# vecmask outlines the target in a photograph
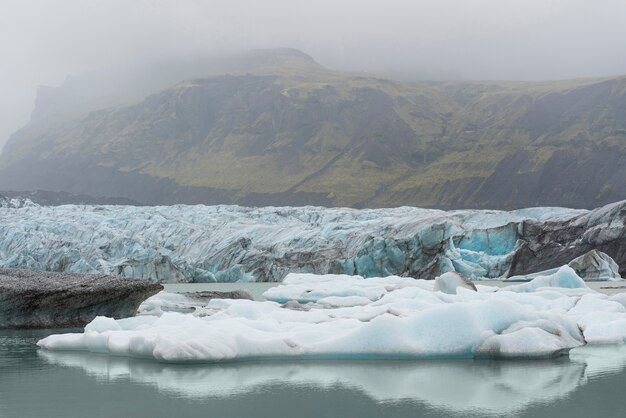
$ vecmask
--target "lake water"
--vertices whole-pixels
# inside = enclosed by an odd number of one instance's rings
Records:
[[[58,330],[0,331],[0,417],[349,417],[411,417],[420,416],[445,417],[496,416],[595,417],[623,417],[626,401],[623,393],[626,386],[626,346],[587,347],[573,350],[568,358],[538,361],[499,361],[487,360],[421,361],[247,362],[216,365],[163,365],[151,361],[82,353],[40,351],[35,345],[38,339]]]
[[[624,417],[626,408],[626,345],[586,347],[573,350],[568,357],[540,361],[466,360],[377,361],[331,361],[245,362],[224,364],[184,365],[162,364],[151,361],[76,352],[54,352],[38,350],[35,342],[49,334],[76,330],[0,330],[0,417],[64,417],[234,417],[359,417],[509,417]],[[275,284],[166,285],[167,291],[230,290],[247,287],[258,299],[263,291]]]

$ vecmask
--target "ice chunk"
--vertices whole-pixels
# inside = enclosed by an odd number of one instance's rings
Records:
[[[577,346],[582,338],[581,333],[574,322],[565,320],[561,317],[557,316],[547,319],[524,321],[519,321],[499,334],[489,337],[476,348],[475,352],[486,356],[507,357],[531,357],[559,355],[564,346]]]
[[[405,287],[412,287],[433,288],[427,281],[393,276],[382,278],[373,278],[365,279],[360,276],[338,275],[319,275],[291,273],[284,280],[282,285],[268,289],[263,295],[268,300],[283,303],[293,300],[303,303],[316,302],[331,297],[358,297],[374,301],[379,299],[389,291]]]
[[[475,291],[477,290],[475,285],[457,273],[453,272],[447,272],[440,276],[435,279],[434,290],[439,291],[450,294],[456,294],[459,287]]]
[[[571,261],[568,265],[575,270],[578,275],[585,281],[597,281],[620,280],[619,267],[611,257],[604,253],[596,250],[593,250]]]
[[[617,281],[621,279],[619,272],[619,268],[615,262],[611,257],[604,253],[596,250],[592,250],[581,256],[576,258],[567,264],[585,281]],[[558,268],[546,270],[521,276],[512,276],[506,279],[506,281],[516,282],[521,281],[529,281],[540,276],[548,276],[557,272]]]
[[[162,312],[160,317],[146,316],[117,321],[98,318],[79,335],[53,335],[37,343],[43,348],[56,350],[65,349],[105,352],[116,355],[149,357],[162,362],[202,361],[207,362],[246,359],[281,358],[304,359],[428,358],[437,357],[545,357],[558,355],[586,343],[580,329],[602,322],[586,316],[597,303],[616,322],[626,315],[622,305],[595,293],[581,298],[553,290],[555,285],[574,286],[582,282],[569,267],[563,267],[555,276],[526,284],[523,292],[480,292],[454,287],[456,294],[433,291],[432,282],[398,277],[364,279],[360,277],[334,275],[320,276],[294,274],[287,277],[284,284],[267,291],[265,296],[275,301],[259,302],[241,299],[212,299],[202,309],[202,315]],[[610,331],[612,338],[623,334],[618,322]],[[458,284],[458,277],[448,276],[453,285]]]
[[[584,282],[570,266],[562,266],[553,273],[545,276],[541,275],[536,277],[527,283],[508,286],[501,289],[502,290],[518,292],[531,292],[541,288],[549,288],[578,289],[589,289]]]
[[[154,315],[159,316],[164,312],[175,312],[186,313],[203,314],[201,309],[214,299],[243,299],[254,300],[253,296],[246,290],[237,290],[233,291],[208,291],[184,293],[173,293],[162,291],[142,302],[138,309],[139,315]]]

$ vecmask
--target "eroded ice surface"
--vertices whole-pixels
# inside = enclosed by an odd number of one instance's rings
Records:
[[[476,291],[458,287],[455,294],[433,291],[433,282],[399,277],[364,279],[360,277],[328,275],[321,276],[290,274],[282,285],[268,290],[264,295],[268,301],[214,299],[187,314],[161,311],[159,316],[148,315],[119,320],[100,317],[88,325],[83,333],[54,335],[40,341],[38,346],[53,350],[83,350],[124,356],[145,357],[166,362],[202,361],[215,362],[246,359],[285,358],[330,359],[468,357],[544,357],[557,355],[587,343],[623,343],[626,337],[626,310],[620,297],[609,297],[589,289],[570,267],[564,266],[551,277],[540,277],[528,283],[494,291]],[[167,295],[162,295],[152,303],[167,301]]]
[[[0,208],[0,266],[81,273],[103,273],[164,282],[189,282],[280,281],[289,272],[349,274],[370,277],[397,275],[431,279],[447,271],[455,271],[470,279],[506,277],[519,248],[533,250],[523,254],[540,255],[551,238],[542,232],[542,225],[564,225],[576,233],[557,233],[561,249],[574,248],[577,255],[614,241],[624,230],[622,203],[593,211],[556,208],[534,208],[508,212],[469,210],[448,212],[407,207],[363,210],[307,207],[295,208],[248,208],[233,206],[187,206],[151,207],[70,205],[55,207]],[[534,260],[517,259],[516,266],[533,265]],[[563,241],[561,234],[576,241]]]

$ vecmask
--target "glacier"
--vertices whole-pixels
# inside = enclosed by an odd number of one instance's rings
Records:
[[[0,194],[0,208],[8,208],[15,209],[25,207],[36,207],[40,205],[35,204],[31,199],[20,197],[16,197],[10,198],[6,196]]]
[[[348,359],[477,358],[539,358],[563,355],[573,348],[589,344],[622,343],[626,341],[626,310],[623,294],[608,296],[590,289],[571,267],[566,265],[550,276],[540,276],[527,283],[501,288],[480,285],[475,291],[447,273],[442,275],[443,287],[456,287],[454,292],[436,290],[436,281],[395,277],[365,279],[361,276],[289,274],[281,284],[264,292],[266,302],[243,299],[213,299],[205,303],[196,298],[196,306],[186,314],[162,309],[173,303],[180,306],[191,301],[190,297],[159,294],[145,301],[139,309],[143,315],[119,320],[98,316],[80,333],[51,335],[37,342],[40,347],[50,350],[77,350],[133,357],[149,358],[162,362],[219,362],[249,359]]]
[[[469,279],[498,279],[529,274],[558,267],[592,250],[608,254],[617,264],[606,261],[604,269],[624,268],[626,264],[626,200],[591,211],[560,208],[534,208],[511,211],[470,210],[448,211],[407,207],[362,210],[342,208],[292,207],[187,206],[183,205],[151,207],[68,205],[55,207],[30,205],[0,208],[0,268],[25,268],[84,274],[108,274],[159,282],[183,282],[281,281],[288,273],[343,274],[370,277],[399,276],[432,279],[446,272],[456,272]],[[598,277],[618,280],[620,271],[609,273],[593,273]]]

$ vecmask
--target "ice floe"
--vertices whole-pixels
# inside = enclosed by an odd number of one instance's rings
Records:
[[[100,317],[91,322],[82,333],[54,335],[39,341],[39,347],[54,350],[83,350],[124,356],[152,358],[164,362],[217,362],[248,359],[325,359],[518,357],[535,358],[559,355],[587,343],[622,343],[626,337],[626,309],[621,302],[590,290],[569,266],[564,266],[551,276],[539,277],[528,283],[506,287],[493,291],[467,289],[464,282],[446,280],[446,285],[454,287],[455,293],[434,290],[434,282],[400,277],[370,278],[336,275],[289,274],[282,285],[265,291],[266,302],[241,299],[212,299],[205,303],[200,302],[188,313],[160,311],[156,314],[118,320]],[[157,312],[150,306],[177,298],[166,294],[145,303],[143,313]],[[175,302],[185,305],[190,299],[185,296]]]

